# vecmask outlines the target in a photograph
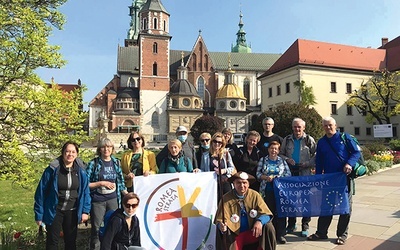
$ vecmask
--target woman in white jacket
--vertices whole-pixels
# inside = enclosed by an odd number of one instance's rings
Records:
[[[218,176],[221,171],[222,187],[223,195],[232,189],[231,184],[226,180],[237,171],[236,170],[230,154],[225,148],[226,142],[222,133],[218,132],[212,136],[211,140],[211,144],[209,152],[205,152],[202,156],[201,167],[200,166],[201,171],[214,171]],[[221,194],[219,190],[218,195]]]

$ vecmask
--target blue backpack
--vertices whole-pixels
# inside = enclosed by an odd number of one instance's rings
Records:
[[[101,242],[103,238],[104,237],[108,222],[112,215],[115,211],[116,210],[109,210],[105,213],[103,221],[103,227],[102,225],[99,229],[99,238]]]

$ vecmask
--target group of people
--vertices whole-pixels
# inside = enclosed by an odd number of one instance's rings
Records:
[[[140,247],[140,235],[139,224],[135,212],[140,200],[134,192],[134,177],[155,174],[185,172],[215,172],[221,184],[218,188],[218,208],[215,220],[217,227],[217,248],[241,249],[250,244],[263,249],[275,249],[277,243],[286,244],[285,234],[296,231],[296,218],[281,218],[277,216],[278,205],[275,201],[273,182],[275,178],[312,174],[314,167],[316,174],[339,172],[350,173],[360,155],[357,145],[344,145],[341,141],[340,133],[336,130],[336,121],[331,117],[324,118],[322,122],[326,134],[316,144],[315,139],[305,133],[305,121],[300,118],[293,119],[292,124],[293,133],[283,138],[273,133],[274,120],[268,116],[262,122],[264,130],[260,135],[257,131],[248,131],[243,147],[239,147],[233,143],[232,132],[227,128],[212,135],[206,131],[199,136],[200,145],[197,150],[187,139],[189,131],[183,126],[179,126],[176,131],[176,139],[170,140],[157,156],[151,151],[145,149],[145,138],[137,131],[131,133],[127,141],[130,150],[125,152],[120,161],[113,156],[114,144],[107,138],[100,140],[97,147],[97,157],[85,165],[78,157],[79,146],[72,142],[66,142],[62,149],[62,155],[52,162],[45,170],[35,193],[35,219],[39,226],[45,223],[47,232],[46,249],[57,249],[61,229],[64,233],[65,249],[76,249],[77,224],[87,220],[90,212],[91,232],[90,249],[123,249],[130,246]],[[308,236],[310,217],[302,218],[301,235],[309,240],[327,239],[327,231],[333,216],[319,218],[317,232]],[[346,240],[350,214],[340,215],[337,233],[337,244],[344,244]],[[110,218],[100,242],[99,231],[107,211],[115,211]],[[350,191],[352,180],[348,177],[348,185]],[[348,193],[351,207],[351,192]]]

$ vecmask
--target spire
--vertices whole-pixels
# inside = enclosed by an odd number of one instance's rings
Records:
[[[235,73],[236,72],[232,70],[231,65],[231,53],[229,53],[228,56],[228,70],[224,73],[225,77],[225,83],[223,84],[235,84],[234,79]]]
[[[129,6],[129,16],[131,17],[130,26],[129,31],[128,29],[127,39],[137,40],[139,33],[140,29],[140,25],[139,12],[145,2],[145,0],[132,0],[132,4],[133,5]]]
[[[235,34],[237,35],[236,44],[231,50],[231,52],[242,53],[251,53],[251,48],[246,42],[246,36],[245,38],[246,33],[243,28],[244,24],[242,19],[243,15],[241,11],[239,16],[240,18],[239,25],[238,23],[239,28],[238,32]]]
[[[181,65],[178,67],[177,72],[178,76],[178,80],[183,79],[187,80],[187,75],[188,71],[186,67],[184,65],[184,53],[185,52],[181,51]]]

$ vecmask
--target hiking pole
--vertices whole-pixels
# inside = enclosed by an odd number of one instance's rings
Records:
[[[218,176],[219,192],[222,211],[222,221],[225,226],[225,222],[224,203],[223,192],[222,173],[221,169],[222,163],[222,157],[219,153],[218,158],[218,172],[219,172]],[[223,249],[227,250],[226,234],[227,234],[229,230],[227,228],[227,232],[224,232],[222,235],[222,243]]]

